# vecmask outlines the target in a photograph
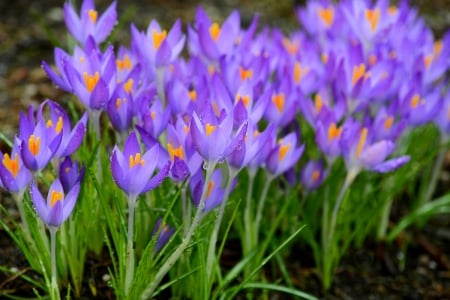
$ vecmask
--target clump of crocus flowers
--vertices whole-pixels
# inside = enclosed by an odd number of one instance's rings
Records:
[[[188,26],[187,35],[182,31],[180,19],[167,31],[154,19],[144,33],[132,25],[130,46],[102,46],[117,21],[115,1],[102,15],[97,12],[92,0],[84,0],[79,15],[71,4],[65,4],[64,13],[67,26],[77,45],[68,51],[56,47],[54,65],[43,62],[44,69],[54,84],[75,96],[85,108],[100,141],[108,125],[100,122],[100,115],[105,113],[118,137],[110,155],[112,179],[128,198],[127,268],[124,289],[125,296],[131,292],[135,264],[133,241],[134,211],[138,200],[169,177],[175,188],[183,185],[183,217],[182,241],[143,293],[150,296],[173,264],[185,250],[202,220],[211,211],[218,210],[208,254],[207,268],[212,267],[218,234],[227,202],[243,171],[247,172],[250,186],[245,205],[244,221],[250,223],[248,240],[243,246],[244,256],[257,247],[260,225],[269,187],[273,181],[285,176],[291,185],[300,186],[304,194],[312,193],[325,182],[334,164],[341,158],[345,163],[346,177],[332,212],[323,247],[327,248],[333,237],[340,205],[347,190],[361,171],[384,173],[393,171],[410,161],[406,153],[392,156],[401,137],[415,127],[430,122],[436,123],[447,142],[449,93],[444,93],[449,65],[450,34],[437,41],[428,27],[404,1],[398,6],[390,6],[388,1],[310,1],[296,12],[302,28],[287,35],[276,28],[266,28],[257,33],[258,17],[254,18],[248,29],[241,28],[240,15],[236,10],[221,24],[212,21],[201,7],[197,8],[194,24]],[[84,171],[69,158],[81,144],[87,124],[86,113],[72,129],[67,114],[57,103],[47,99],[35,113],[33,108],[21,115],[19,136],[15,137],[11,154],[1,154],[0,177],[2,187],[19,196],[31,185],[31,195],[37,213],[49,228],[58,228],[70,215],[76,201]],[[42,197],[36,185],[39,175],[51,161],[61,172],[50,187],[47,201]],[[160,233],[155,250],[161,250],[176,230],[159,220],[152,234]],[[251,197],[252,187],[258,170],[264,170],[267,181],[258,201]],[[185,198],[190,198],[196,210],[193,218],[188,214]],[[309,125],[313,136],[303,137],[299,123]],[[319,150],[315,157],[305,156],[310,146]],[[188,57],[179,57],[184,47],[189,52]]]

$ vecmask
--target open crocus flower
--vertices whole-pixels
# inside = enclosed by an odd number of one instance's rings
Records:
[[[4,155],[0,150],[0,180],[6,190],[12,193],[20,194],[26,189],[31,180],[31,172],[24,166],[20,152],[19,148],[21,141],[15,137],[14,143],[11,154],[6,153]]]
[[[152,176],[158,164],[159,150],[159,145],[156,144],[145,152],[141,151],[140,145],[135,132],[132,132],[127,139],[125,143],[123,152],[119,150],[116,145],[114,149],[111,158],[111,169],[113,178],[117,185],[127,194],[129,198],[134,198],[141,194],[157,187],[163,180],[167,176],[169,168],[169,164],[167,164],[154,176]]]
[[[267,168],[270,173],[276,176],[281,174],[285,172],[296,164],[300,158],[304,150],[305,146],[303,145],[297,148],[297,133],[293,132],[280,139],[279,141],[274,147],[270,153],[268,157],[267,164]]]
[[[24,165],[30,170],[34,172],[38,172],[42,170],[55,155],[61,143],[62,137],[62,132],[55,134],[53,128],[49,128],[44,120],[40,121],[34,126],[27,120],[22,117],[25,115],[21,115],[21,129],[19,137],[21,141],[20,150]]]
[[[319,161],[310,160],[304,167],[301,172],[300,180],[305,188],[305,189],[309,191],[317,189],[320,186],[324,179],[326,175],[323,166],[323,162]]]
[[[65,110],[57,103],[47,98],[39,107],[37,114],[37,121],[44,121],[49,132],[50,140],[61,133],[61,142],[55,154],[56,159],[68,156],[75,152],[79,147],[83,141],[87,125],[87,113],[85,113],[72,129],[71,127],[69,118]],[[44,116],[45,112],[44,111],[47,106],[49,109],[48,117]]]
[[[78,197],[80,189],[80,181],[77,182],[65,196],[63,188],[58,178],[52,184],[49,189],[48,195],[46,200],[44,199],[37,186],[36,183],[32,183],[30,191],[33,204],[39,216],[44,223],[51,227],[59,227],[71,214]]]
[[[410,156],[402,156],[392,159],[386,160],[389,155],[395,150],[395,145],[392,141],[384,140],[372,143],[372,136],[371,132],[372,128],[368,127],[362,127],[355,121],[352,126],[350,126],[344,130],[342,138],[340,142],[346,166],[351,178],[354,179],[361,170],[366,169],[380,173],[384,173],[392,171],[398,168],[406,163],[410,160]]]
[[[71,3],[64,3],[64,18],[67,28],[72,35],[80,44],[84,45],[88,37],[92,36],[97,44],[103,42],[111,32],[117,21],[116,2],[114,1],[100,17],[97,11],[95,8],[93,0],[84,0],[81,6],[80,15],[78,16]]]

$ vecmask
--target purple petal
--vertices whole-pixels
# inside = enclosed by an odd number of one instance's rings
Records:
[[[371,168],[371,170],[376,172],[383,173],[389,172],[394,170],[409,162],[410,158],[409,156],[403,156],[389,160],[386,161],[375,166]]]
[[[41,219],[45,222],[47,221],[47,217],[48,211],[46,202],[37,187],[34,181],[31,185],[30,192],[31,198],[34,206],[37,212]]]

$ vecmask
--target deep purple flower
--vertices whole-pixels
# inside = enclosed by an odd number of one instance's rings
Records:
[[[21,141],[17,138],[14,138],[14,143],[11,154],[6,153],[4,155],[0,150],[0,158],[1,162],[0,167],[0,178],[4,188],[9,192],[19,194],[23,192],[27,187],[30,182],[32,177],[31,173],[24,165],[20,153],[20,149],[19,149]]]
[[[71,159],[68,155],[64,160],[59,167],[59,179],[65,193],[68,193],[77,183],[81,181],[84,176],[85,170],[84,166],[80,167],[79,163]]]
[[[153,235],[157,234],[159,232],[154,249],[155,253],[162,249],[164,247],[175,231],[175,228],[169,226],[164,223],[162,223],[162,219],[160,218],[153,227],[152,234]]]
[[[103,42],[111,32],[117,21],[116,4],[115,0],[100,17],[97,11],[95,8],[93,0],[84,0],[81,6],[80,15],[78,16],[71,3],[64,3],[64,18],[67,28],[72,35],[80,44],[84,45],[88,37],[92,36],[97,44]]]
[[[78,197],[80,189],[80,182],[78,181],[66,195],[60,182],[57,178],[51,185],[49,189],[47,200],[44,199],[35,183],[32,183],[30,192],[32,201],[39,216],[46,225],[53,227],[59,227],[71,214]]]
[[[156,187],[161,183],[167,175],[169,167],[167,163],[156,175],[152,176],[158,164],[159,148],[156,144],[145,152],[141,151],[139,143],[135,132],[132,132],[127,139],[125,143],[123,152],[115,145],[111,158],[111,169],[113,178],[117,185],[130,197],[135,197]]]

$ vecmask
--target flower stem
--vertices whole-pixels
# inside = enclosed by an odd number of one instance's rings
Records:
[[[213,231],[210,239],[208,251],[207,262],[206,266],[207,278],[212,283],[211,275],[215,258],[216,243],[217,241],[219,231],[222,221],[225,210],[227,200],[230,193],[232,184],[239,170],[234,170],[228,166],[229,172],[228,180],[226,186],[224,194],[224,199],[220,206],[219,210]]]
[[[50,294],[52,300],[60,299],[59,289],[57,281],[56,254],[56,235],[58,228],[59,227],[54,227],[50,226],[49,229],[50,233],[51,245],[51,290]]]
[[[256,217],[255,219],[254,232],[254,237],[253,235],[254,240],[253,247],[257,246],[258,240],[258,235],[262,218],[262,214],[266,199],[267,199],[267,194],[272,181],[276,177],[270,174],[269,174],[265,183],[263,189],[261,196],[259,200]]]
[[[192,237],[196,229],[200,223],[202,217],[206,199],[207,191],[212,174],[215,168],[216,164],[215,162],[209,162],[207,166],[205,178],[205,183],[203,189],[201,198],[197,208],[197,211],[192,222],[188,232],[183,238],[182,242],[161,267],[156,274],[153,280],[143,292],[141,295],[141,299],[149,299],[153,294],[161,281],[166,274],[179,258],[182,254],[189,244]]]
[[[127,237],[126,260],[126,265],[125,286],[125,294],[128,295],[134,275],[135,260],[134,255],[133,241],[134,223],[134,213],[136,202],[137,196],[133,195],[129,196],[128,203],[129,210],[128,215],[128,228]]]

